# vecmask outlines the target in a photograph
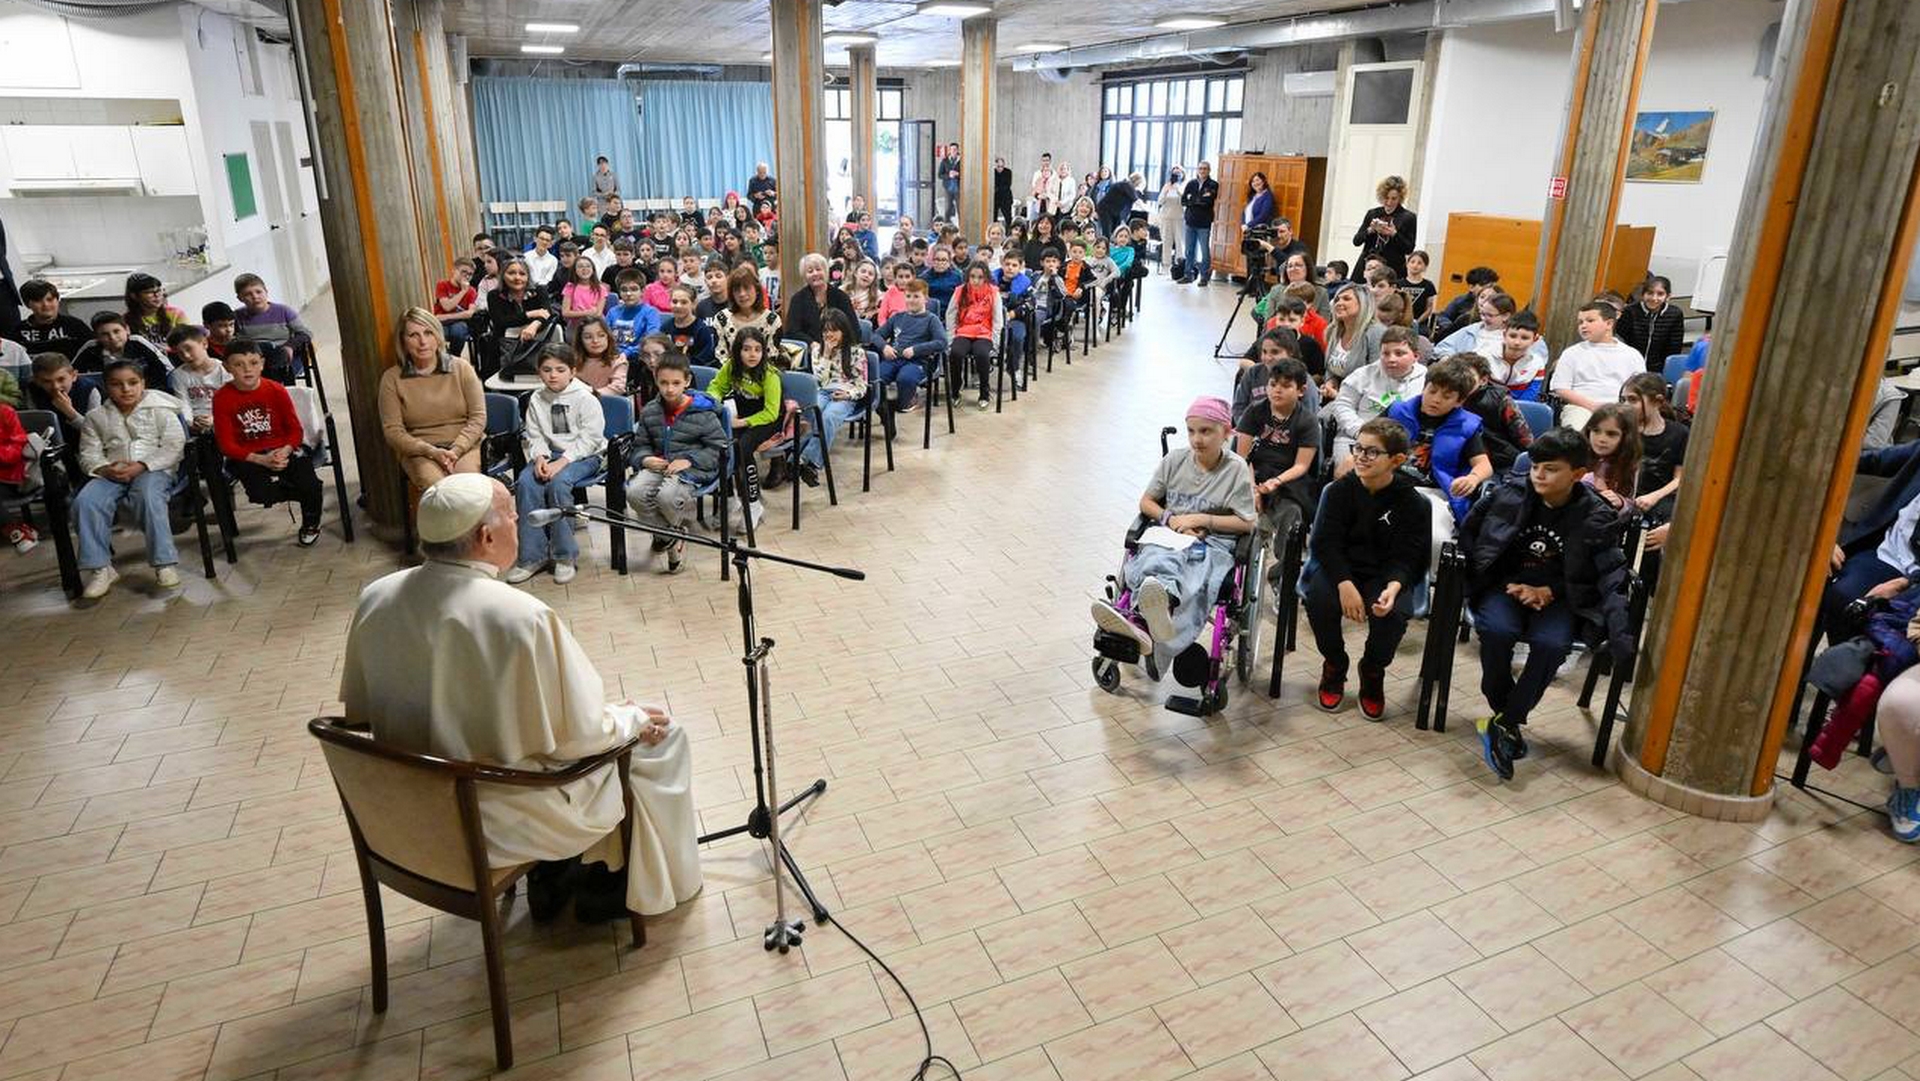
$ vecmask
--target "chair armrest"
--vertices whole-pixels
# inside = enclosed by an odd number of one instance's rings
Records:
[[[549,772],[517,769],[464,762],[472,771],[469,775],[477,781],[531,788],[559,787],[587,776],[629,754],[639,742],[639,737],[635,735],[622,743],[584,759],[580,759],[559,770]]]
[[[1137,547],[1141,536],[1145,530],[1158,524],[1144,515],[1139,515],[1130,526],[1125,537],[1125,547],[1129,552]]]
[[[324,716],[309,720],[308,732],[322,741],[348,745],[358,751],[417,766],[432,766],[473,781],[529,788],[560,787],[589,775],[629,754],[639,742],[638,734],[615,746],[554,771],[525,770],[447,758],[410,751],[373,741],[368,723],[337,716]]]

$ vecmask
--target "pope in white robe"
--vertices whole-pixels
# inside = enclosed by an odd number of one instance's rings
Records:
[[[629,851],[621,852],[619,827],[625,810],[615,766],[561,787],[542,790],[480,784],[479,805],[492,867],[580,856],[616,871],[625,864],[628,908],[646,915],[664,913],[699,893],[702,885],[687,739],[657,708],[605,702],[601,677],[557,613],[542,601],[496,578],[518,553],[514,506],[503,485],[479,474],[454,474],[422,494],[418,523],[427,562],[377,579],[363,590],[347,638],[341,693],[348,719],[370,723],[375,738],[410,750],[519,769],[551,772],[640,735],[628,772],[636,804]]]

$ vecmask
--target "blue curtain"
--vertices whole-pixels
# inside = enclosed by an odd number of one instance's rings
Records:
[[[757,162],[772,163],[773,145],[771,87],[768,83],[675,81],[641,81],[636,84],[641,101],[641,140],[647,151],[635,180],[634,193],[647,198],[694,196],[702,201],[717,200],[730,190],[743,192]]]
[[[756,163],[772,161],[772,109],[769,83],[577,79],[477,76],[473,79],[477,149],[484,201],[564,200],[571,204],[590,190],[595,156],[608,156],[625,197],[718,200],[727,190],[743,191]]]
[[[570,205],[591,191],[595,157],[607,155],[625,194],[639,171],[642,145],[633,86],[616,80],[478,76],[474,78],[474,122],[483,201],[564,200]]]

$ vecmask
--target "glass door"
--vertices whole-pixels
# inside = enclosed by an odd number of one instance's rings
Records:
[[[930,120],[904,120],[900,122],[901,138],[898,194],[898,204],[902,211],[911,215],[919,227],[924,228],[934,215],[934,164],[938,152],[934,122]]]

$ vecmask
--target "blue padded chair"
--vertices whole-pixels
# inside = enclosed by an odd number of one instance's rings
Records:
[[[1664,381],[1671,387],[1678,382],[1680,378],[1687,370],[1689,354],[1681,353],[1668,356],[1665,360],[1662,373]]]
[[[1553,427],[1553,412],[1550,406],[1544,402],[1530,401],[1515,401],[1523,419],[1536,437],[1541,433]]]
[[[522,414],[520,400],[511,394],[487,392],[485,398],[487,421],[481,448],[481,468],[484,473],[499,480],[510,489],[514,486],[521,464],[522,451],[520,445]]]
[[[782,401],[796,403],[802,417],[809,421],[813,432],[820,432],[823,426],[823,414],[818,404],[819,384],[814,375],[804,372],[784,371],[780,373]],[[787,456],[792,490],[791,530],[800,529],[800,490],[804,485],[798,478],[801,447],[808,437],[800,435],[796,424],[796,436],[771,452]],[[831,505],[838,505],[831,454],[821,455]]]

